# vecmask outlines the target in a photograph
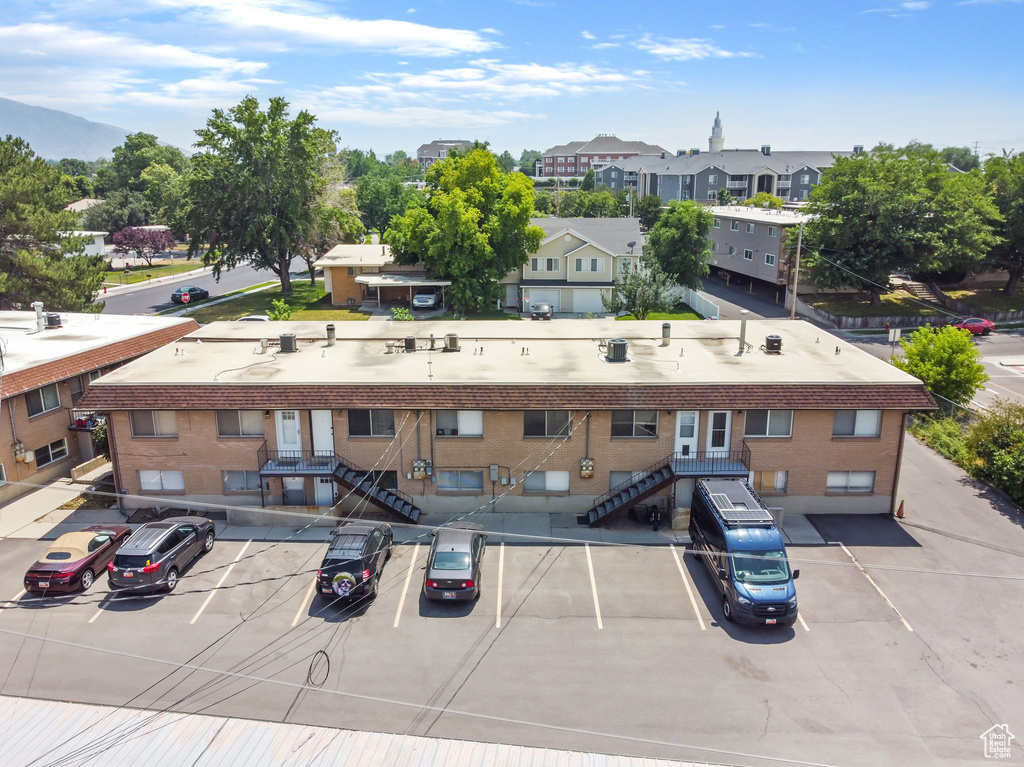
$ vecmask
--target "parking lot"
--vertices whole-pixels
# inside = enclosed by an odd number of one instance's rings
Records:
[[[934,509],[901,525],[888,519],[821,522],[831,545],[791,548],[803,621],[790,628],[745,628],[726,623],[707,573],[683,547],[585,544],[504,544],[492,535],[484,559],[481,599],[473,603],[428,603],[420,597],[428,541],[397,546],[374,604],[341,605],[314,595],[311,585],[325,547],[320,543],[221,541],[187,571],[174,594],[143,597],[109,596],[103,578],[86,594],[42,599],[21,593],[20,576],[44,548],[36,540],[0,540],[0,648],[2,694],[219,714],[348,728],[746,765],[808,763],[849,765],[967,763],[983,759],[979,735],[996,722],[1020,731],[1024,699],[1019,686],[1022,585],[1019,566],[1024,552],[1020,520],[994,510],[985,525]],[[910,468],[929,472],[934,455],[917,449],[907,459]],[[963,490],[963,484],[931,477],[938,498]]]

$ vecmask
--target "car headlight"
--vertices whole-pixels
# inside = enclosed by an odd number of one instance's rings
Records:
[[[794,596],[788,600],[788,605],[793,608],[797,608],[797,598],[794,594]]]
[[[739,605],[744,607],[748,607],[752,605],[752,601],[745,597],[741,596],[737,596],[736,600]]]

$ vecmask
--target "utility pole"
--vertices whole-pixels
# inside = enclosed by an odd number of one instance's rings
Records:
[[[803,223],[800,223],[798,231],[798,239],[795,260],[790,312],[790,319],[794,321],[796,313],[797,295],[802,238]]]

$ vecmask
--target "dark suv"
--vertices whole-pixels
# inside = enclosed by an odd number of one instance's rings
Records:
[[[169,592],[174,590],[182,570],[201,554],[211,551],[215,541],[214,525],[211,520],[200,517],[175,517],[148,523],[137,529],[118,550],[108,568],[108,581],[111,590],[150,591],[165,589]]]
[[[377,595],[380,576],[385,564],[390,558],[393,546],[393,532],[388,524],[347,523],[338,527],[333,533],[326,553],[316,578],[317,590],[322,597],[330,599],[364,597],[372,599]]]

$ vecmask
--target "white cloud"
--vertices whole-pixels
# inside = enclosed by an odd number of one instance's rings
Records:
[[[340,122],[392,128],[397,125],[415,125],[421,128],[453,128],[463,130],[495,127],[518,121],[542,119],[545,115],[505,110],[499,111],[420,107],[394,107],[380,108],[376,106],[335,108],[324,104],[311,105],[307,104],[303,108],[312,109],[322,123]]]
[[[957,5],[968,5],[991,4],[1016,3],[1024,2],[1024,0],[963,0],[962,2],[958,2]]]
[[[623,45],[620,43],[613,43],[608,42],[604,43],[599,43],[590,47],[593,49],[598,50],[605,49],[618,48]]]
[[[656,38],[652,35],[646,34],[638,41],[633,44],[639,49],[659,58],[676,61],[696,60],[708,58],[719,58],[754,57],[758,55],[750,52],[736,52],[728,51],[718,47],[708,40],[697,38],[686,39],[664,38]]]
[[[586,30],[582,30],[580,34],[584,39],[593,40],[597,38],[593,34]]]
[[[901,3],[901,7],[908,10],[925,10],[930,6],[930,2],[923,0],[918,0],[911,2],[905,2]]]

